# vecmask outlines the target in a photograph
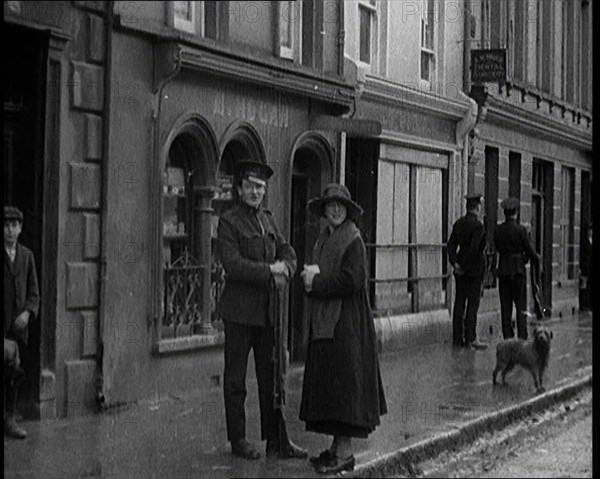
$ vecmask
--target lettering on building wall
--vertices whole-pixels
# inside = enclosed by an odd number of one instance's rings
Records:
[[[223,92],[215,92],[213,104],[213,114],[225,117],[229,117],[254,123],[281,128],[287,128],[289,123],[289,108],[287,104],[282,101],[278,104],[246,97],[239,96],[227,95]]]

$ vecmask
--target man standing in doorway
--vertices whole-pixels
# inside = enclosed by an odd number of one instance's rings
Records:
[[[20,210],[12,206],[4,206],[4,365],[4,391],[5,397],[4,426],[5,434],[13,438],[24,439],[27,435],[26,431],[16,423],[16,410],[18,391],[18,387],[23,378],[25,372],[21,368],[21,357],[27,354],[28,330],[29,323],[37,316],[40,302],[35,262],[32,251],[17,242],[22,229],[23,215]]]
[[[498,275],[503,337],[507,339],[515,337],[512,322],[512,304],[516,304],[517,330],[518,337],[525,340],[528,336],[526,318],[526,275],[525,264],[529,260],[539,265],[539,258],[532,245],[525,227],[516,222],[519,205],[519,200],[513,197],[508,197],[501,202],[505,217],[505,222],[496,226],[494,233],[494,243],[499,255]]]
[[[274,408],[274,365],[273,361],[274,329],[269,313],[270,301],[275,300],[271,285],[274,277],[292,278],[297,266],[296,253],[280,233],[270,212],[261,206],[266,189],[266,181],[273,175],[273,170],[266,164],[249,161],[241,161],[236,164],[235,184],[240,201],[220,217],[218,228],[218,252],[226,274],[226,279],[218,310],[224,321],[225,331],[225,356],[224,391],[227,432],[233,454],[248,459],[259,459],[260,452],[246,440],[245,421],[246,375],[249,352],[253,348],[259,395],[261,426],[261,438],[267,440],[266,455],[286,458],[307,458],[307,451],[296,446],[289,440],[281,410]]]
[[[470,194],[465,197],[467,213],[455,222],[447,246],[449,260],[453,268],[456,288],[453,316],[453,344],[457,347],[465,347],[471,349],[486,349],[487,345],[480,343],[476,338],[476,330],[477,314],[480,302],[485,262],[483,253],[486,242],[485,228],[479,217],[482,210],[482,194]]]

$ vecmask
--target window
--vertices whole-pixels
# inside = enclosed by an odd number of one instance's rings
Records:
[[[210,267],[208,263],[210,255],[210,243],[204,236],[210,237],[210,219],[203,213],[206,201],[210,201],[211,194],[205,195],[202,187],[196,183],[201,181],[201,173],[193,168],[194,158],[201,154],[189,134],[182,134],[173,141],[163,175],[163,190],[162,259],[163,289],[161,339],[165,339],[207,333],[212,331],[210,291]]]
[[[509,196],[514,197],[520,200],[521,196],[521,154],[510,151],[509,154]]]
[[[360,0],[358,5],[359,9],[359,61],[364,64],[369,65],[372,73],[376,73],[378,36],[377,11],[377,2],[374,0],[364,1]]]
[[[198,10],[202,8],[202,2],[190,1],[174,1],[172,2],[166,2],[168,7],[169,7],[173,10],[169,14],[169,19],[172,23],[172,27],[192,34],[197,33],[197,22]]]
[[[288,1],[276,2],[276,16],[277,20],[275,24],[278,31],[278,40],[276,52],[279,57],[298,62],[301,58],[300,45],[300,27],[302,20],[302,2]]]
[[[487,146],[485,148],[485,181],[484,204],[485,211],[484,224],[486,232],[487,241],[487,245],[484,252],[485,258],[485,268],[483,284],[484,288],[496,288],[496,282],[495,269],[496,253],[493,241],[493,236],[494,230],[498,221],[499,173],[499,152],[498,148]]]
[[[375,255],[375,273],[369,281],[375,282],[374,308],[378,311],[393,314],[409,313],[442,308],[446,305],[446,289],[447,267],[445,260],[445,243],[447,239],[447,202],[448,194],[447,155],[385,145],[382,154],[395,159],[381,158],[378,163],[378,191],[376,227],[376,244],[368,244],[370,255]]]
[[[435,57],[434,34],[435,4],[434,0],[426,0],[423,4],[421,19],[421,79],[427,82],[433,82],[435,70]]]
[[[574,279],[575,264],[574,263],[574,204],[574,190],[575,180],[574,169],[569,167],[562,167],[561,176],[561,196],[560,243],[560,255],[559,260],[560,274],[560,278],[564,280],[570,279]]]

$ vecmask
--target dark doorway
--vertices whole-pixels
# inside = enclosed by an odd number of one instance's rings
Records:
[[[291,235],[291,243],[297,255],[298,270],[301,271],[303,265],[313,262],[312,249],[319,233],[320,219],[309,212],[307,205],[309,200],[319,196],[323,187],[322,182],[323,160],[313,150],[306,148],[300,148],[294,155],[292,174]],[[290,298],[290,322],[288,338],[288,345],[291,361],[305,361],[308,338],[308,314],[302,281],[298,277],[291,283]]]
[[[41,255],[43,238],[42,223],[42,213],[44,158],[45,83],[48,46],[48,35],[22,27],[5,24],[4,31],[4,40],[9,39],[11,47],[5,50],[4,99],[3,107],[4,119],[4,199],[4,204],[17,206],[25,215],[19,242],[33,251],[38,275],[38,286],[42,286],[43,264]],[[40,369],[40,325],[43,320],[40,306],[40,315],[29,325],[29,342],[22,356],[23,365],[28,376],[19,390],[19,410],[25,417],[39,419]]]
[[[541,289],[543,307],[551,311],[552,299],[552,267],[553,219],[553,190],[554,186],[553,167],[551,163],[540,160],[533,160],[532,192],[531,231],[531,237],[535,250],[541,257]]]

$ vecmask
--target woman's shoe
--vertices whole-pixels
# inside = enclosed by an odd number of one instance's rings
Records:
[[[332,464],[320,465],[316,467],[316,471],[320,474],[329,475],[338,473],[344,471],[353,471],[355,464],[355,459],[353,455],[352,455],[347,458],[342,458],[336,457]]]
[[[330,465],[336,460],[336,455],[328,449],[323,451],[317,456],[310,457],[310,463],[315,467],[322,465]]]

